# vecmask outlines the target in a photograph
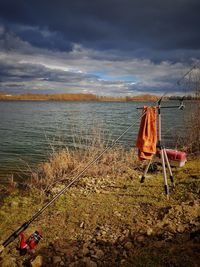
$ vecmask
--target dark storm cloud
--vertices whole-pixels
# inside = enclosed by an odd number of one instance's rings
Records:
[[[21,27],[12,27],[13,29],[15,28],[15,31],[18,36],[23,40],[26,41],[27,39],[29,43],[34,46],[41,48],[47,48],[51,50],[67,51],[71,51],[72,49],[72,45],[71,43],[66,41],[60,33],[54,33],[56,32],[51,33],[48,31],[41,31],[37,28],[33,28],[27,27],[29,28]]]
[[[174,92],[182,89],[175,88],[176,81],[190,68],[190,64],[199,63],[200,53],[199,20],[200,0],[170,0],[166,1],[156,0],[61,0],[57,1],[45,0],[40,1],[28,0],[0,0],[0,90],[20,92],[20,90],[53,90],[67,92],[85,92],[108,95],[123,95],[149,92],[154,93],[161,93],[165,91]]]
[[[36,78],[41,78],[49,77],[49,73],[44,67],[30,64],[21,64],[7,63],[0,61],[0,73],[1,81],[4,82],[8,82],[15,81],[13,82],[21,81],[23,78],[23,81],[32,80]]]
[[[72,82],[77,83],[83,80],[97,79],[98,78],[94,75],[90,75],[78,73],[69,72],[58,70],[51,70],[41,65],[31,64],[6,63],[0,60],[0,73],[1,81],[4,82],[8,82],[15,81],[13,82],[21,81],[23,78],[23,81],[32,81],[36,79],[42,81],[65,82]]]
[[[0,60],[0,92],[15,93],[32,92],[39,89],[45,93],[50,92],[53,88],[57,93],[66,92],[72,93],[79,92],[81,90],[88,89],[86,90],[89,94],[96,86],[108,86],[119,84],[115,81],[111,83],[103,81],[101,83],[98,79],[98,76],[92,74],[78,73],[53,69],[50,69],[38,64],[11,62],[7,62]]]
[[[0,13],[3,22],[9,24],[10,26],[15,25],[15,31],[23,39],[38,47],[45,47],[50,49],[67,50],[71,50],[71,44],[78,43],[91,48],[103,50],[113,49],[132,52],[134,56],[144,57],[143,53],[147,56],[151,58],[151,53],[156,50],[161,51],[158,59],[166,59],[167,51],[176,50],[184,51],[189,50],[196,51],[200,46],[199,28],[200,24],[199,17],[200,1],[196,0],[170,0],[166,1],[152,0],[142,0],[138,1],[130,0],[107,0],[95,1],[85,0],[67,1],[61,0],[57,2],[44,0],[42,1],[3,0],[0,4]],[[31,29],[19,30],[16,25],[24,25],[37,27],[38,31]],[[46,28],[54,34],[46,38],[40,32]]]

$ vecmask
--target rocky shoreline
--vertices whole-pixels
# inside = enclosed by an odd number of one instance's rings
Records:
[[[89,231],[85,231],[85,240],[69,243],[63,241],[52,244],[40,252],[41,254],[32,262],[32,266],[39,266],[35,263],[42,261],[43,266],[67,266],[71,267],[86,266],[90,267],[105,266],[146,266],[139,263],[139,258],[146,255],[146,251],[152,252],[152,258],[147,257],[147,265],[154,262],[156,256],[161,258],[157,261],[165,266],[199,266],[200,260],[199,254],[200,250],[199,211],[199,201],[191,201],[180,206],[161,208],[157,214],[153,212],[144,221],[145,228],[139,230],[136,223],[135,231],[129,229],[114,231],[107,225],[96,228],[94,233],[91,234]],[[194,265],[188,265],[187,257],[194,257]],[[187,253],[182,263],[182,256],[177,257],[177,253]],[[184,215],[185,219],[180,222],[180,216]],[[157,218],[153,219],[154,215],[157,215]],[[146,209],[151,209],[151,207],[146,207]],[[84,228],[84,224],[79,226]],[[160,266],[155,263],[155,266]]]
[[[0,266],[6,267],[25,266],[39,267],[43,266],[96,267],[128,266],[181,267],[195,267],[200,266],[200,192],[199,159],[181,169],[174,170],[176,179],[176,190],[171,192],[170,200],[167,200],[163,191],[162,174],[159,169],[158,173],[149,175],[145,184],[141,185],[135,171],[129,172],[120,177],[85,178],[78,184],[70,189],[66,196],[62,197],[45,215],[36,222],[31,231],[37,227],[42,230],[43,239],[33,254],[21,258],[15,248],[17,243],[11,245],[0,257]],[[30,199],[30,196],[17,197],[17,193],[13,193],[4,203],[0,210],[2,216],[1,223],[1,229],[7,228],[7,232],[11,231],[7,217],[9,211],[15,214],[10,218],[12,222],[15,218],[17,226],[22,217],[26,218],[32,211],[26,210],[27,206],[37,209],[45,199],[34,193],[34,199]],[[61,189],[63,185],[52,188],[51,196]],[[19,219],[16,215],[22,208],[26,209]],[[1,231],[2,238],[6,238],[6,233]]]

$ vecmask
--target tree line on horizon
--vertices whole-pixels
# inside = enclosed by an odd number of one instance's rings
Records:
[[[50,100],[71,101],[140,101],[144,100],[153,101],[158,99],[160,97],[153,95],[147,94],[135,96],[114,97],[112,96],[100,96],[92,94],[84,94],[80,93],[74,94],[34,94],[30,93],[24,94],[19,94],[13,95],[4,93],[0,93],[0,100]]]
[[[134,96],[115,97],[111,96],[100,96],[92,94],[85,94],[81,93],[73,94],[35,94],[31,93],[23,94],[19,94],[13,95],[4,93],[0,93],[0,100],[41,100],[46,101],[44,100],[53,101],[104,101],[157,101],[161,96],[149,94],[145,94]],[[164,99],[169,100],[179,100],[183,97],[179,96],[172,96],[166,97],[165,95]],[[188,95],[184,97],[184,99],[189,100],[197,99],[196,98],[196,97],[192,95]]]

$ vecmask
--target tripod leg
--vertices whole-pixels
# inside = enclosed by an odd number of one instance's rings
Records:
[[[165,192],[167,196],[168,199],[169,197],[169,189],[167,181],[167,177],[165,164],[164,149],[162,148],[160,152],[161,153],[161,157],[163,170],[164,182],[164,186]]]
[[[145,177],[149,169],[150,165],[152,161],[150,159],[147,165],[141,178],[140,183],[144,183],[145,179]]]
[[[164,154],[168,169],[169,169],[170,177],[171,182],[174,189],[175,185],[174,180],[171,168],[167,154],[165,147],[163,150],[164,150]]]

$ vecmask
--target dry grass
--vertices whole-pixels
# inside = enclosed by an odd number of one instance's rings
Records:
[[[190,107],[189,111],[186,116],[185,121],[185,132],[183,137],[179,137],[178,140],[178,146],[179,146],[188,152],[188,153],[198,155],[200,154],[200,115],[199,117],[200,111],[200,103],[199,101],[197,102],[191,103],[192,106]]]
[[[93,130],[92,138],[87,140],[86,141],[82,134],[78,139],[74,139],[74,147],[80,147],[75,149],[71,149],[65,148],[59,151],[54,151],[54,149],[47,162],[41,164],[37,171],[32,172],[30,182],[31,186],[35,186],[47,192],[57,184],[70,181],[87,166],[87,164],[97,157],[104,149],[110,145],[111,141],[105,142],[103,137],[99,130]],[[99,160],[88,169],[83,175],[85,177],[116,177],[123,174],[128,172],[128,170],[133,169],[139,166],[140,164],[137,159],[137,156],[134,149],[127,150],[123,147],[118,145],[106,151]]]

